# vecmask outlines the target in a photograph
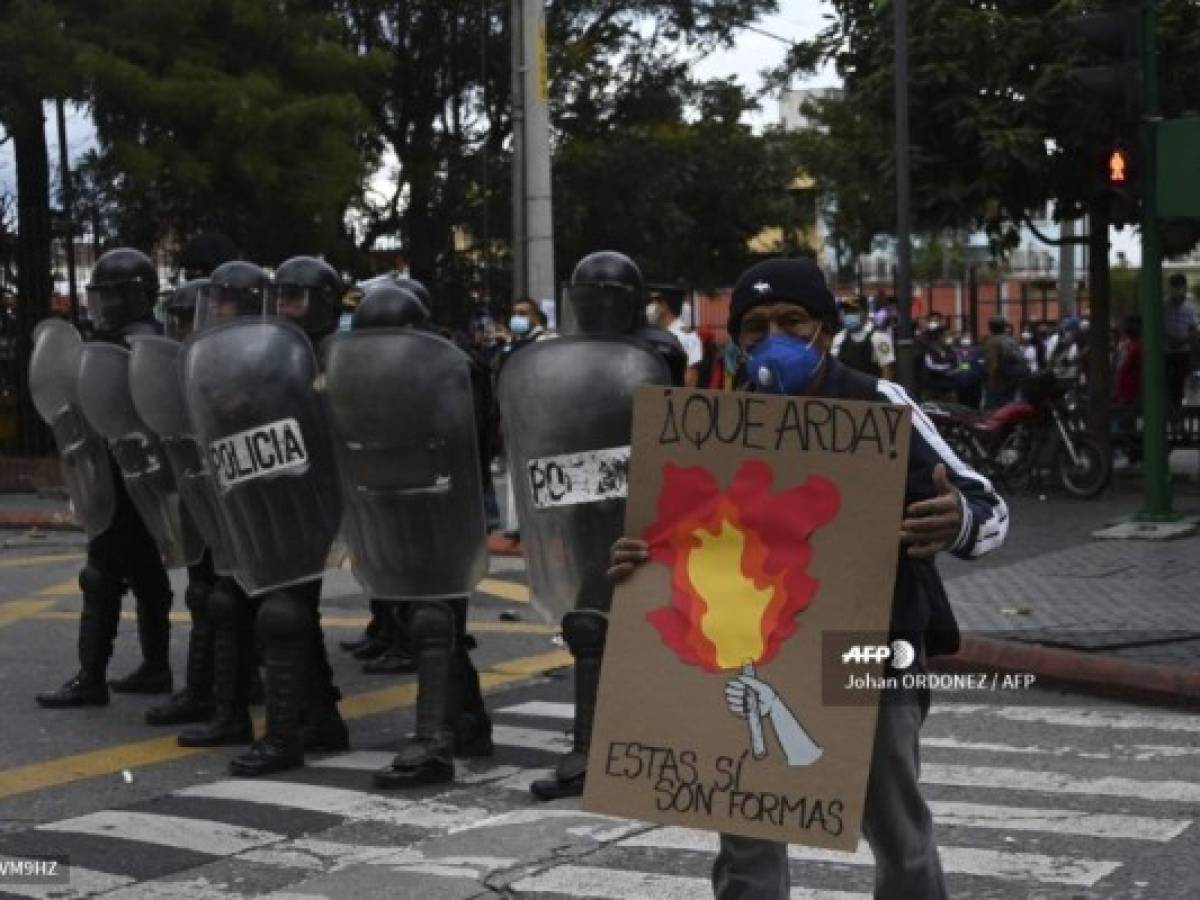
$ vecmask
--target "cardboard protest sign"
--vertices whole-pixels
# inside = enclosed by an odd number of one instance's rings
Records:
[[[825,399],[644,387],[636,395],[626,533],[647,540],[652,558],[619,586],[614,596],[583,804],[586,809],[638,819],[837,849],[853,849],[858,841],[877,712],[878,688],[863,681],[855,702],[828,703],[822,680],[850,675],[831,666],[826,633],[887,635],[897,559],[911,416],[907,407]]]

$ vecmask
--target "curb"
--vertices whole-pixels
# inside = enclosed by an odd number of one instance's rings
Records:
[[[0,509],[0,528],[19,529],[33,529],[37,528],[82,530],[68,510],[61,510],[57,511],[38,509]]]
[[[1200,671],[1131,661],[1108,655],[1087,653],[1009,640],[965,636],[957,654],[930,659],[930,668],[935,671],[950,672],[986,671],[1004,673],[1034,673],[1038,678],[1037,684],[1057,686],[1097,695],[1158,705],[1200,709]]]

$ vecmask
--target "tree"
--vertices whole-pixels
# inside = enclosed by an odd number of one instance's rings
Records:
[[[355,251],[345,224],[346,209],[361,190],[374,162],[364,142],[367,119],[362,100],[381,68],[377,57],[358,57],[346,47],[343,22],[322,3],[260,0],[242,2],[162,3],[145,0],[82,0],[71,5],[68,26],[80,42],[79,67],[87,86],[101,151],[86,167],[107,180],[92,180],[93,191],[82,191],[95,222],[113,230],[118,241],[146,248],[202,230],[221,231],[233,239],[247,257],[269,265],[297,253],[323,253],[336,264],[350,264]]]
[[[984,225],[1001,246],[1013,244],[1020,227],[1052,203],[1058,219],[1077,218],[1108,196],[1105,163],[1120,121],[1097,101],[1092,102],[1069,77],[1070,69],[1085,62],[1079,40],[1068,24],[1068,17],[1099,5],[1081,0],[1060,0],[1052,5],[1036,0],[931,0],[910,6],[910,28],[913,209],[916,228],[930,230]],[[834,16],[825,31],[793,52],[779,79],[832,60],[845,82],[841,97],[813,103],[810,112],[823,129],[812,135],[815,177],[828,180],[841,198],[878,192],[878,200],[867,212],[848,207],[843,216],[851,228],[867,232],[887,232],[893,205],[892,112],[893,33],[891,3],[865,0],[832,0]],[[1195,54],[1194,37],[1200,30],[1200,7],[1188,0],[1162,0],[1159,32],[1164,112],[1169,118],[1200,105],[1200,61]],[[829,165],[839,148],[864,158],[864,166]],[[1116,222],[1136,220],[1137,207],[1125,206]],[[1190,236],[1180,233],[1173,251],[1182,252]]]
[[[363,200],[360,246],[369,247],[380,236],[396,234],[414,274],[439,285],[439,302],[451,317],[464,311],[473,295],[495,295],[497,283],[482,284],[454,240],[456,227],[463,226],[478,240],[471,252],[486,254],[490,263],[505,263],[484,235],[508,230],[511,206],[511,102],[510,3],[499,0],[410,0],[346,0],[337,4],[349,20],[355,47],[389,53],[393,64],[383,95],[371,108],[383,155],[395,161],[386,193]],[[699,53],[731,40],[737,28],[776,8],[773,0],[688,0],[620,2],[615,0],[556,0],[547,7],[551,109],[556,168],[582,165],[574,155],[587,141],[616,140],[620,128],[679,123],[684,98],[678,87],[686,81],[687,63],[678,54]],[[556,176],[556,189],[568,192],[554,201],[566,216],[581,203],[570,193],[574,179]],[[644,143],[629,149],[631,155],[646,151]],[[687,243],[690,235],[676,234],[675,239]],[[570,240],[556,223],[556,234]]]
[[[648,279],[711,286],[728,285],[754,259],[748,243],[768,226],[777,226],[790,233],[797,217],[788,188],[796,174],[791,136],[778,132],[760,136],[738,122],[747,100],[729,81],[696,86],[686,83],[701,114],[695,123],[683,120],[687,97],[675,97],[673,118],[660,118],[671,105],[669,92],[660,93],[658,111],[650,120],[610,126],[600,134],[564,137],[555,165],[556,268],[566,276],[577,259],[596,249],[619,249],[637,259]]]

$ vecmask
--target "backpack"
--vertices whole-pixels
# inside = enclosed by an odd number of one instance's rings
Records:
[[[1012,338],[1005,338],[1002,342],[1000,351],[999,372],[1001,380],[1008,384],[1016,384],[1033,374],[1020,346]]]

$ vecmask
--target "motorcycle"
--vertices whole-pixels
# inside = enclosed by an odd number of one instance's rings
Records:
[[[1020,399],[985,413],[955,404],[935,402],[923,404],[922,408],[957,455],[1002,488],[1018,490],[1044,486],[1047,474],[1056,480],[1069,495],[1082,499],[1094,498],[1107,486],[1112,472],[1111,458],[1098,441],[1084,432],[1068,408],[1066,398],[1070,391],[1069,383],[1054,377],[1053,373],[1041,373],[1024,380]]]

